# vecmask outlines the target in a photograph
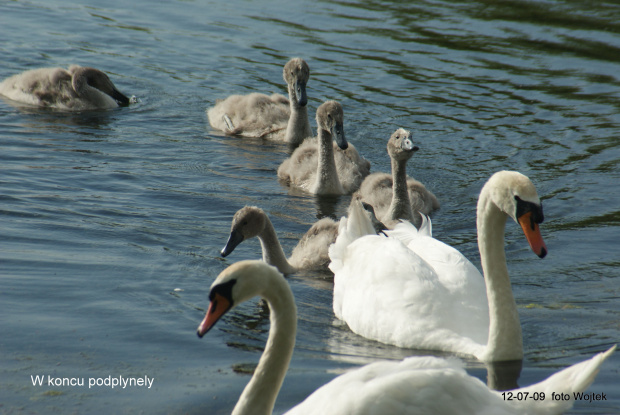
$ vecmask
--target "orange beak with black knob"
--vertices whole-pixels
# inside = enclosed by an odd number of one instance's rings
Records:
[[[547,255],[547,248],[541,235],[538,223],[535,222],[533,213],[532,211],[528,211],[517,218],[518,222],[520,225],[533,252],[542,259]]]
[[[232,306],[232,303],[224,296],[216,292],[212,297],[209,307],[205,317],[198,327],[197,332],[198,337],[202,338]]]

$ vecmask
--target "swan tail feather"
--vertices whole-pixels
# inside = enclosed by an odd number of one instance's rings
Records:
[[[420,213],[420,214],[422,218],[422,225],[420,226],[419,233],[421,235],[432,237],[432,223],[431,219],[427,215]]]
[[[420,213],[422,222],[420,228],[418,229],[409,221],[402,220],[391,230],[385,231],[389,236],[397,238],[406,245],[415,239],[424,236],[432,237],[432,223],[429,217]]]
[[[533,385],[512,391],[513,393],[528,393],[531,397],[535,393],[539,394],[544,393],[545,397],[544,401],[540,400],[534,401],[530,399],[526,399],[522,401],[512,401],[515,405],[522,406],[530,412],[535,414],[562,413],[571,408],[576,399],[582,399],[584,391],[592,384],[598,373],[603,362],[615,352],[616,344],[605,352],[599,353],[590,359],[571,366],[551,376],[543,381]]]
[[[348,217],[342,217],[339,224],[338,235],[337,239],[329,248],[329,256],[331,260],[329,267],[335,274],[342,267],[343,261],[345,255],[346,249],[351,243],[357,239],[367,235],[375,235],[376,233],[373,223],[368,214],[359,200],[353,200],[348,211]]]

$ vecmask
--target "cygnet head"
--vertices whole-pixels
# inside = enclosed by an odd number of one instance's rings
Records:
[[[283,77],[293,95],[295,104],[300,107],[306,106],[307,102],[306,86],[309,78],[309,66],[302,58],[293,58],[284,66],[283,73]]]
[[[107,75],[103,72],[97,69],[89,67],[81,67],[74,65],[69,68],[69,70],[72,74],[72,85],[75,91],[79,94],[83,89],[85,83],[91,87],[96,89],[109,96],[116,101],[119,106],[124,106],[129,105],[130,99],[119,91],[116,88]]]
[[[420,148],[413,144],[411,132],[402,128],[398,128],[391,136],[387,145],[387,151],[391,158],[399,161],[403,160],[407,160]]]
[[[246,206],[235,213],[232,220],[230,236],[225,246],[221,251],[222,257],[225,257],[234,251],[235,248],[243,241],[259,235],[265,228],[267,220],[267,216],[263,210],[257,207],[251,206]]]
[[[344,116],[341,104],[335,101],[327,101],[317,108],[316,117],[318,128],[330,132],[335,139],[337,144],[342,150],[346,150],[349,147],[344,134],[343,121]]]

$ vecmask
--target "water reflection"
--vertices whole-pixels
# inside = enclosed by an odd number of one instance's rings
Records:
[[[316,209],[316,215],[317,219],[327,217],[337,221],[341,218],[338,215],[338,210],[339,202],[351,199],[347,196],[315,196],[314,198]]]
[[[79,112],[66,111],[50,108],[44,108],[25,105],[5,98],[0,96],[3,101],[15,107],[24,116],[21,122],[23,127],[32,131],[46,132],[50,131],[60,133],[75,133],[87,135],[95,135],[98,131],[100,135],[110,123],[114,121],[123,109],[83,111]]]
[[[270,214],[286,253],[318,217],[345,215],[349,197],[325,201],[278,184],[275,170],[290,151],[282,146],[221,136],[208,130],[204,109],[216,99],[233,92],[282,91],[281,64],[292,56],[302,55],[312,67],[310,107],[330,98],[343,102],[347,135],[367,159],[387,166],[385,139],[396,125],[411,128],[425,153],[415,159],[412,175],[430,187],[443,204],[435,219],[435,233],[476,260],[475,203],[482,184],[495,170],[517,169],[533,178],[544,200],[550,257],[543,263],[526,261],[526,248],[513,249],[509,265],[518,304],[539,304],[544,308],[521,308],[526,356],[521,379],[545,378],[551,367],[577,362],[580,353],[601,351],[617,333],[619,195],[618,191],[620,104],[620,8],[617,4],[579,0],[567,2],[528,2],[477,0],[406,1],[385,0],[297,2],[298,13],[282,13],[284,2],[194,2],[149,4],[139,0],[124,8],[57,7],[39,2],[9,2],[3,24],[11,39],[3,44],[7,73],[46,65],[66,57],[102,62],[140,86],[150,105],[96,114],[69,114],[3,107],[3,154],[7,249],[2,256],[22,290],[1,292],[16,316],[30,316],[34,309],[47,311],[29,320],[37,337],[55,338],[73,321],[76,337],[46,345],[47,359],[15,361],[2,374],[0,393],[5,408],[44,413],[52,404],[37,391],[17,387],[34,370],[65,375],[84,370],[83,363],[64,358],[85,344],[92,375],[103,375],[122,358],[134,370],[157,370],[159,396],[124,390],[125,400],[116,401],[100,391],[80,396],[81,404],[131,411],[229,413],[248,377],[230,375],[230,362],[257,362],[269,330],[268,312],[257,303],[236,310],[218,330],[226,342],[196,342],[195,322],[179,328],[185,312],[204,302],[205,286],[228,261],[215,259],[230,230],[230,217],[245,204],[258,205]],[[330,279],[308,273],[290,279],[299,306],[299,328],[293,364],[308,393],[325,381],[325,372],[381,359],[399,359],[421,352],[390,347],[360,338],[333,319]],[[24,340],[23,319],[7,319],[6,356],[39,356],[40,342]],[[516,385],[520,365],[487,367],[489,385],[502,390]],[[159,302],[146,301],[171,280],[189,289],[158,315]],[[595,391],[613,388],[618,363],[610,359],[595,382]],[[618,413],[618,398],[609,394],[610,401],[597,406],[576,403],[575,412]],[[131,327],[135,343],[118,335],[136,315],[145,323]],[[80,325],[108,333],[90,344]],[[153,332],[178,334],[174,341],[154,344]],[[72,293],[78,285],[80,295],[63,298],[62,307],[48,292]],[[124,318],[109,318],[110,305],[123,304]],[[465,359],[465,366],[479,376],[485,365]],[[247,247],[250,258],[261,257],[258,243]],[[579,309],[548,309],[554,304],[579,305]],[[30,168],[54,164],[54,171]],[[49,324],[36,324],[42,314]],[[24,260],[30,252],[40,260]],[[93,171],[80,170],[98,162]],[[292,399],[283,389],[281,400]]]
[[[334,319],[327,342],[327,348],[329,359],[340,362],[360,366],[386,359],[400,360],[413,356],[432,356],[442,358],[455,359],[454,355],[445,352],[437,351],[400,348],[368,340],[356,335],[350,331],[344,322]],[[523,364],[523,360],[504,362],[492,362],[482,363],[473,358],[460,357],[468,367],[484,367],[487,371],[487,385],[490,389],[501,391],[514,389],[519,387],[518,382]]]
[[[264,350],[266,339],[270,329],[269,310],[267,303],[261,300],[261,301],[252,302],[241,305],[224,317],[225,321],[220,326],[219,330],[233,336],[226,341],[227,346],[236,349],[246,351],[251,351],[260,353]]]
[[[518,382],[517,382],[520,376],[523,365],[523,360],[514,360],[516,361],[494,362],[489,362],[485,363],[487,370],[487,386],[493,390],[502,391],[519,388]]]

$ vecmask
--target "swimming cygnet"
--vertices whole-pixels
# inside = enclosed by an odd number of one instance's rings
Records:
[[[306,139],[280,166],[277,173],[279,178],[291,186],[297,187],[307,192],[319,195],[336,195],[349,194],[358,189],[363,179],[370,173],[370,163],[358,153],[354,146],[348,143],[344,136],[343,119],[343,110],[341,104],[335,101],[327,101],[318,108],[316,114],[318,133],[318,137]]]
[[[336,239],[338,232],[338,223],[329,218],[323,218],[318,221],[306,232],[292,252],[291,256],[287,259],[280,244],[273,225],[268,216],[262,209],[252,206],[246,206],[235,213],[231,226],[231,232],[225,247],[220,251],[223,257],[227,256],[242,242],[253,237],[258,237],[262,246],[263,260],[269,264],[275,266],[284,274],[291,274],[299,270],[322,271],[331,273],[328,268],[329,262],[328,248]]]
[[[0,83],[0,94],[17,102],[43,107],[77,111],[82,110],[109,109],[130,104],[130,99],[119,91],[104,72],[94,68],[71,65],[67,70],[60,68],[44,68],[29,70],[10,77]]]
[[[306,87],[309,77],[309,66],[302,58],[293,58],[284,66],[283,77],[288,86],[289,99],[280,94],[267,95],[260,93],[253,93],[246,95],[232,95],[225,99],[216,101],[216,105],[207,110],[207,115],[211,126],[228,134],[285,142],[294,148],[300,145],[305,138],[312,136],[307,113],[307,100]]]
[[[438,200],[421,182],[407,176],[406,163],[419,148],[414,145],[409,131],[399,128],[391,136],[386,147],[391,160],[392,174],[380,172],[372,174],[365,178],[354,197],[373,206],[378,219],[382,221],[387,227],[392,228],[403,218],[419,226],[421,218],[419,213],[427,215],[440,207]]]

